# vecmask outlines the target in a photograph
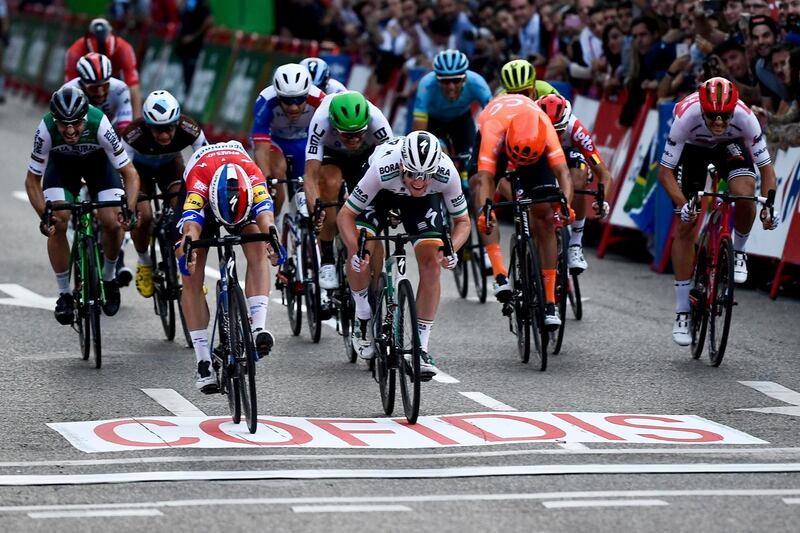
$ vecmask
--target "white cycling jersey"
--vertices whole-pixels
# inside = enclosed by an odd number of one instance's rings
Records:
[[[387,190],[395,194],[405,196],[412,196],[403,182],[401,147],[405,137],[394,137],[377,148],[369,160],[369,167],[362,178],[349,196],[346,204],[353,212],[360,213],[368,208],[381,190]],[[452,161],[446,154],[443,153],[438,169],[431,179],[425,194],[429,195],[441,193],[447,210],[454,217],[460,216],[466,213],[467,209],[466,199],[463,193],[460,176]]]
[[[329,119],[329,109],[331,100],[336,95],[329,95],[324,98],[314,114],[310,123],[308,140],[306,146],[306,161],[313,160],[322,161],[326,148],[341,153],[350,153],[342,143],[336,131],[332,126]],[[369,111],[369,119],[364,146],[354,153],[360,153],[385,141],[393,135],[391,127],[381,110],[368,101]]]
[[[116,78],[110,78],[110,86],[105,102],[99,105],[91,103],[101,109],[118,132],[122,132],[133,119],[133,115],[130,92],[129,88],[126,83]],[[81,89],[80,78],[74,78],[63,85]]]
[[[345,92],[348,90],[344,84],[333,78],[329,78],[324,91],[327,94],[335,94]]]
[[[766,141],[759,122],[750,109],[740,99],[737,103],[733,116],[725,133],[718,136],[712,134],[706,125],[703,117],[698,94],[694,93],[685,98],[675,106],[674,120],[669,132],[660,164],[670,169],[677,168],[685,143],[706,147],[712,147],[723,143],[741,139],[750,150],[753,161],[759,168],[771,164],[771,159],[767,149]]]

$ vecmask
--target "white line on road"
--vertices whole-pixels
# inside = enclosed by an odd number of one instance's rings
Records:
[[[209,266],[206,266],[204,270],[206,276],[218,280],[220,279],[220,274],[218,270]]]
[[[166,409],[177,416],[190,417],[206,417],[207,415],[179,393],[173,389],[140,389],[147,395],[153,399]]]
[[[449,384],[456,384],[461,382],[452,376],[446,373],[440,369],[437,369],[437,374],[432,379],[440,383]]]
[[[543,506],[549,509],[571,508],[592,507],[630,507],[635,506],[639,507],[648,506],[665,506],[669,505],[666,501],[654,499],[626,500],[624,499],[610,499],[608,500],[575,500],[553,501],[546,501],[542,502]]]
[[[12,193],[12,197],[19,200],[23,201],[28,202],[29,200],[27,193],[24,191],[13,191]]]
[[[516,409],[489,396],[480,392],[460,392],[460,394],[476,402],[481,405],[497,411],[516,411]]]
[[[783,498],[783,502],[786,504],[791,505],[800,505],[800,498]]]
[[[411,511],[411,508],[403,505],[394,505],[389,504],[385,505],[302,505],[292,506],[292,511],[296,513],[329,513],[334,512],[338,513],[345,512],[386,512]]]
[[[769,381],[738,381],[743,385],[750,387],[774,399],[796,406],[800,406],[800,393],[783,386],[777,383]]]
[[[492,466],[403,469],[307,469],[235,471],[163,471],[60,475],[0,475],[0,486],[25,486],[80,485],[112,483],[145,483],[149,482],[286,479],[442,479],[472,477],[609,474],[750,473],[775,473],[800,472],[800,463],[723,463],[711,464],[696,463],[692,464],[605,464]]]
[[[36,519],[55,518],[80,518],[111,517],[150,516],[163,516],[162,512],[156,509],[122,509],[120,510],[98,510],[76,511],[55,511],[33,512],[28,513],[28,517]]]
[[[4,293],[10,296],[9,298],[0,298],[0,305],[6,305],[26,307],[49,310],[53,309],[56,299],[42,296],[18,284],[5,283],[0,285],[0,292]]]
[[[589,447],[581,443],[577,442],[564,442],[556,444],[565,450],[578,451],[582,451],[591,449]]]

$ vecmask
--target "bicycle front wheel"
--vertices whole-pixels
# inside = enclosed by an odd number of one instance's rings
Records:
[[[533,240],[529,239],[526,248],[526,262],[527,285],[530,291],[528,300],[529,306],[528,315],[530,319],[531,332],[536,349],[532,354],[535,358],[534,364],[542,371],[546,371],[548,360],[548,351],[549,333],[545,327],[544,321],[545,309],[545,300],[542,276],[537,252]]]
[[[530,346],[531,336],[527,312],[529,308],[527,301],[529,295],[524,278],[524,269],[519,260],[520,255],[516,246],[516,238],[512,235],[509,274],[508,278],[511,284],[512,294],[511,307],[511,314],[510,318],[512,329],[517,338],[518,355],[522,363],[528,363],[530,358]]]
[[[709,333],[709,356],[711,366],[718,367],[721,363],[724,356],[728,338],[734,300],[734,280],[733,276],[734,256],[731,240],[727,237],[723,237],[720,241],[716,267],[716,278],[711,292],[712,296],[709,306]]]
[[[384,315],[388,306],[386,295],[386,274],[382,273],[379,277],[375,293],[376,297],[376,302],[372,325],[375,342],[375,352],[373,370],[374,376],[379,385],[380,394],[384,413],[389,417],[392,413],[394,408],[396,389],[396,368],[391,363],[391,351],[387,341],[387,333],[384,329]]]
[[[346,275],[347,253],[346,248],[342,245],[338,254],[337,267],[337,277],[339,288],[337,291],[338,304],[337,306],[339,326],[343,341],[346,359],[349,363],[355,363],[357,360],[357,353],[352,344],[351,331],[354,323],[355,313],[355,307]]]
[[[91,331],[95,368],[101,368],[102,362],[101,329],[100,320],[102,302],[100,284],[100,273],[97,262],[98,255],[97,246],[91,239],[87,239],[86,245],[87,259],[87,265],[89,305],[87,309]]]
[[[309,231],[305,231],[303,238],[302,271],[304,286],[304,296],[306,307],[307,322],[312,342],[318,343],[321,335],[321,322],[320,318],[321,308],[321,299],[319,281],[319,256],[317,248],[317,241],[314,235]]]
[[[167,245],[165,238],[162,234],[158,234],[151,242],[151,259],[154,270],[153,279],[155,287],[154,296],[156,312],[159,316],[166,339],[170,341],[174,340],[176,327],[175,304],[170,293],[170,281],[175,282],[175,271],[170,269],[170,257],[174,257],[171,251],[172,247]]]
[[[254,342],[252,336],[245,297],[239,285],[231,285],[230,296],[230,310],[231,344],[233,346],[236,363],[236,375],[239,380],[242,410],[250,433],[255,433],[257,429],[257,397],[255,377],[256,373],[256,359]]]
[[[554,354],[559,354],[561,349],[564,335],[566,320],[566,312],[569,287],[569,278],[568,265],[566,253],[566,247],[569,240],[569,235],[568,231],[565,227],[561,227],[557,234],[557,247],[558,253],[556,283],[556,300],[561,320],[561,324],[558,329],[553,335],[555,341],[552,352]]]
[[[284,297],[286,303],[290,329],[293,336],[299,336],[302,326],[302,297],[299,289],[302,285],[302,274],[300,271],[301,266],[297,264],[297,249],[300,245],[295,238],[294,233],[286,221],[284,231],[286,235],[287,247],[287,258],[284,264],[280,269],[284,276],[285,282],[283,289]]]
[[[218,327],[218,336],[220,349],[224,352],[221,355],[221,367],[222,377],[220,381],[224,385],[233,424],[239,424],[241,420],[241,414],[240,379],[235,361],[231,363],[231,355],[235,345],[232,339],[234,334],[228,332],[234,329],[225,309],[221,304],[221,282],[217,281],[216,288],[217,315],[216,320]]]
[[[458,252],[458,256],[459,260],[457,266],[453,269],[454,279],[458,293],[461,298],[466,298],[468,293],[469,281],[469,272],[470,268],[469,264],[471,260],[471,253],[472,235],[470,232],[470,236],[467,241]]]
[[[413,291],[410,283],[406,278],[398,283],[398,304],[394,320],[394,347],[398,365],[401,394],[406,418],[410,424],[416,423],[419,414],[420,400],[420,366],[421,352],[416,307]]]
[[[708,284],[707,268],[708,266],[707,249],[703,245],[699,248],[692,279],[692,287],[690,291],[690,317],[691,339],[691,351],[693,359],[698,359],[702,354],[706,337],[708,322],[707,303],[706,299]]]
[[[477,219],[471,206],[471,200],[469,208],[471,213],[473,226],[471,232],[474,232],[474,240],[471,238],[469,253],[472,272],[473,283],[480,303],[485,303],[487,298],[487,278],[489,273],[486,268],[487,254],[477,227]]]

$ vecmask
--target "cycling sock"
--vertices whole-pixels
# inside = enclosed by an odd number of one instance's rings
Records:
[[[733,248],[737,252],[744,252],[746,243],[749,237],[750,233],[742,234],[738,230],[734,230]]]
[[[360,320],[368,320],[372,318],[372,313],[368,298],[369,293],[369,289],[368,287],[360,291],[353,290],[352,293],[356,308],[356,317]]]
[[[208,343],[209,342],[207,329],[191,331],[189,331],[195,353],[197,362],[206,361],[211,361]]]
[[[687,313],[690,311],[689,296],[691,281],[690,279],[688,280],[674,280],[675,294],[675,313]]]
[[[499,243],[495,243],[493,244],[487,244],[485,248],[491,262],[494,276],[502,275],[507,276],[508,272],[503,260],[501,248]]]
[[[321,264],[335,264],[334,247],[333,241],[326,241],[320,239],[321,260]]]
[[[556,301],[555,295],[556,275],[556,269],[543,269],[543,273],[545,294],[545,299],[547,303],[555,303]]]
[[[429,321],[421,319],[418,319],[418,328],[421,351],[428,352],[428,347],[430,334],[433,326],[433,321]]]
[[[585,222],[585,218],[580,219],[576,219],[570,226],[570,235],[569,246],[576,246],[574,245],[582,246],[582,241],[583,233]]]
[[[268,310],[269,298],[264,295],[257,295],[246,298],[249,307],[251,319],[251,331],[262,330],[266,329],[267,314]]]
[[[140,265],[147,266],[152,266],[152,261],[150,256],[148,252],[141,253],[143,252],[137,252],[138,256],[138,262]]]
[[[70,281],[70,270],[62,273],[55,273],[59,294],[70,293],[69,279]]]
[[[112,260],[106,258],[103,268],[103,277],[102,275],[104,281],[113,281],[116,277],[116,268],[119,257]]]

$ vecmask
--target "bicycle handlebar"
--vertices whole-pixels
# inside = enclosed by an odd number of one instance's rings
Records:
[[[368,237],[366,229],[362,228],[359,233],[357,255],[363,259],[367,253],[366,244],[369,241],[384,241],[395,242],[400,248],[412,240],[421,238],[430,237],[430,235],[414,234],[401,233],[393,235],[378,236]],[[445,256],[451,255],[453,251],[452,241],[449,232],[445,231],[440,237],[443,242],[442,250]]]
[[[128,207],[126,195],[122,195],[119,199],[107,201],[88,201],[69,203],[54,203],[48,199],[45,204],[45,209],[41,217],[41,223],[45,225],[49,228],[51,225],[51,218],[54,211],[71,211],[72,213],[81,214],[90,213],[96,209],[119,207],[122,209],[123,217],[126,222],[131,219],[132,213]]]
[[[192,253],[195,249],[215,247],[222,247],[230,245],[244,244],[252,242],[267,242],[276,251],[280,250],[278,234],[275,226],[271,226],[268,233],[260,233],[241,235],[231,235],[219,236],[210,238],[194,240],[189,236],[187,236],[184,245],[184,252],[189,260],[191,260]]]
[[[498,207],[517,205],[522,207],[537,204],[559,202],[562,215],[567,218],[569,217],[569,211],[566,198],[560,191],[558,194],[535,199],[527,198],[523,198],[512,200],[499,202],[494,204],[490,198],[487,198],[485,204],[481,209],[487,223],[491,220],[492,210]]]
[[[168,200],[177,197],[181,195],[181,191],[175,191],[173,192],[165,192],[156,194],[144,195],[139,195],[138,201],[149,201],[159,199],[164,200]]]
[[[725,192],[699,191],[689,200],[689,208],[694,211],[700,211],[700,202],[703,197],[708,197],[717,198],[727,203],[731,203],[739,200],[752,201],[762,205],[770,211],[770,217],[774,217],[774,203],[776,192],[774,189],[770,189],[766,197],[760,196],[736,195]]]
[[[272,176],[268,176],[265,181],[267,185],[271,187],[279,184],[288,183],[294,183],[300,185],[304,183],[303,177],[293,178],[277,178]]]

